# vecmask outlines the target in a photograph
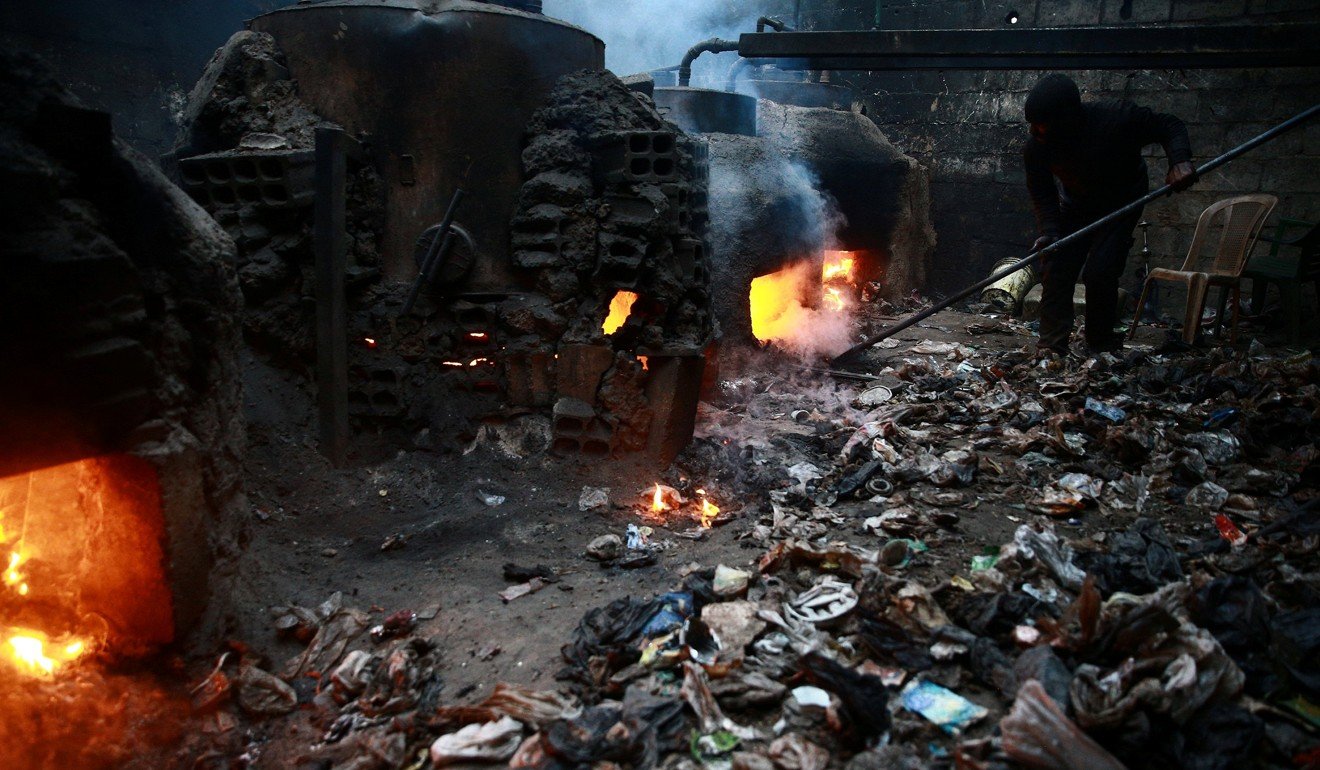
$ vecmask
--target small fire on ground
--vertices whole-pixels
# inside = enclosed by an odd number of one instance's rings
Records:
[[[757,340],[805,357],[838,354],[851,345],[851,310],[856,303],[858,261],[854,252],[826,250],[823,254],[818,273],[815,259],[795,263],[777,272],[752,279],[749,295],[752,333]]]
[[[720,512],[720,508],[711,500],[704,489],[695,489],[695,497],[688,501],[680,492],[672,487],[656,483],[650,497],[649,509],[652,516],[659,518],[667,518],[665,514],[672,512],[678,515],[687,515],[696,520],[702,528],[710,528]]]

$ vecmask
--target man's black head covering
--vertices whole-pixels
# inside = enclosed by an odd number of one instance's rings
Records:
[[[1080,115],[1081,111],[1081,102],[1079,90],[1074,81],[1065,75],[1051,74],[1040,79],[1027,97],[1024,110],[1027,121],[1033,123],[1054,123],[1065,122]]]

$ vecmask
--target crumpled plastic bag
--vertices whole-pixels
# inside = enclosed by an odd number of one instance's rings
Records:
[[[1021,688],[1009,714],[1000,721],[1003,750],[1010,758],[1027,767],[1039,770],[1127,770],[1122,763],[1092,739],[1074,723],[1036,680],[1028,680]]]
[[[860,673],[818,653],[814,652],[804,655],[800,662],[808,682],[832,693],[839,698],[847,722],[842,740],[855,748],[869,747],[888,730],[890,721],[887,705],[888,689],[879,677]]]
[[[519,687],[501,682],[496,684],[494,691],[480,705],[494,710],[522,723],[533,725],[539,729],[549,722],[558,719],[572,719],[580,715],[582,709],[579,703],[574,699],[553,691],[543,691]]]
[[[1073,548],[1059,539],[1051,526],[1038,530],[1028,525],[1022,525],[1015,532],[1013,542],[1019,554],[1029,559],[1037,560],[1046,565],[1061,585],[1075,591],[1080,589],[1086,573],[1075,564]]]
[[[308,646],[302,653],[288,661],[280,674],[283,679],[291,679],[309,672],[329,672],[338,663],[348,645],[369,626],[370,618],[366,613],[354,608],[342,606],[342,593],[337,592],[315,610],[321,623]]]
[[[1113,536],[1108,553],[1083,553],[1078,556],[1077,563],[1085,572],[1096,576],[1098,586],[1104,594],[1120,591],[1138,595],[1145,594],[1182,579],[1183,573],[1177,555],[1173,549],[1163,528],[1156,519],[1142,517],[1127,530]]]
[[[771,742],[767,753],[777,770],[824,770],[828,766],[830,755],[826,749],[808,740],[799,734],[791,733],[780,737]]]
[[[270,716],[286,714],[297,708],[298,698],[293,688],[285,682],[269,673],[251,665],[242,665],[236,681],[238,702],[246,713],[262,716]]]
[[[523,724],[505,715],[495,722],[467,725],[456,732],[438,737],[430,747],[430,758],[433,766],[438,767],[460,762],[475,761],[501,761],[509,759],[517,751],[522,740]]]
[[[1181,725],[1201,707],[1236,696],[1243,689],[1244,675],[1210,632],[1184,621],[1170,632],[1167,623],[1138,622],[1139,615],[1172,617],[1169,608],[1180,605],[1180,591],[1170,590],[1140,598],[1115,611],[1112,599],[1102,614],[1099,644],[1106,645],[1105,656],[1128,655],[1113,669],[1090,664],[1078,665],[1069,695],[1079,723],[1085,728],[1120,729],[1137,711],[1165,715]]]

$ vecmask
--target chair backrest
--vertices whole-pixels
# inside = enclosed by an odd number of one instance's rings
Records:
[[[1204,272],[1212,275],[1236,277],[1241,274],[1263,224],[1277,203],[1277,197],[1269,194],[1252,194],[1223,199],[1212,204],[1199,215],[1191,246],[1181,270]],[[1208,246],[1213,246],[1213,253],[1209,258],[1203,257],[1203,251]]]

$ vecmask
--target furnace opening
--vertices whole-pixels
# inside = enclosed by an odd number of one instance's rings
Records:
[[[47,676],[99,650],[123,654],[141,653],[173,640],[172,600],[166,581],[161,506],[155,470],[147,461],[126,455],[91,458],[0,478],[0,544],[6,563],[0,600],[0,630],[3,634],[3,662],[23,675]]]
[[[749,290],[749,302],[752,333],[757,341],[805,357],[837,354],[849,346],[853,312],[859,300],[857,280],[858,257],[854,251],[825,250],[820,257],[795,263],[778,271],[753,278]]]

